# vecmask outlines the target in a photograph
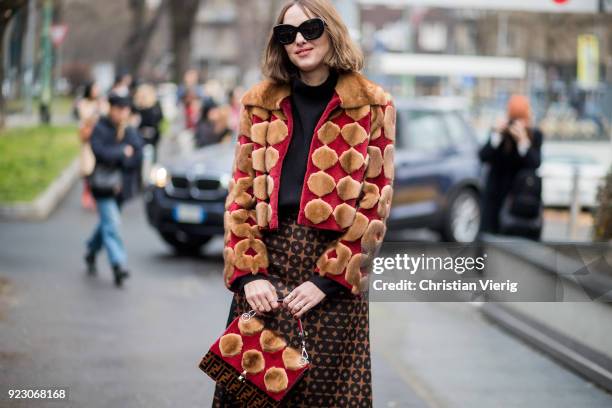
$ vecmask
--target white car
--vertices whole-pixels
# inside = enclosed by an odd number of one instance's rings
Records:
[[[542,198],[545,207],[571,207],[572,195],[574,184],[574,173],[578,171],[578,200],[581,207],[592,208],[597,206],[597,192],[606,175],[607,169],[606,165],[590,156],[562,154],[544,154],[542,164],[538,171],[542,179]]]

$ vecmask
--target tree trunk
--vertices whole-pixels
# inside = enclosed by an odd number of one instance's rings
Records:
[[[4,81],[4,37],[5,32],[9,22],[15,14],[18,9],[26,4],[26,0],[2,0],[0,3],[0,130],[5,126],[5,101],[1,86]]]
[[[144,60],[150,41],[167,5],[167,0],[163,0],[148,23],[146,21],[146,0],[130,0],[129,4],[132,16],[131,23],[131,32],[120,51],[116,63],[120,71],[126,71],[131,73],[137,75]]]
[[[4,37],[5,29],[8,23],[8,19],[6,19],[0,14],[0,130],[4,128],[5,124],[5,100],[1,85],[3,84],[4,80],[4,49],[3,45],[4,43],[3,39]]]
[[[178,83],[182,82],[182,77],[186,70],[189,68],[192,42],[191,39],[196,17],[200,4],[200,0],[183,0],[180,6],[172,6],[170,10],[171,12],[171,29],[172,45],[174,52],[174,67],[173,74],[174,80]]]

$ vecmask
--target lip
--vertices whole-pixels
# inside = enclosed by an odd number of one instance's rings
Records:
[[[306,49],[302,49],[296,52],[296,55],[300,56],[303,55],[307,54],[307,53],[313,49],[314,48],[304,48]]]

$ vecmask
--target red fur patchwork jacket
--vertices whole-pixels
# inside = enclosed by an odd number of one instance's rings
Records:
[[[388,93],[359,73],[340,73],[334,93],[315,129],[310,149],[301,196],[297,224],[344,232],[321,255],[313,272],[341,283],[356,295],[368,287],[367,279],[369,267],[383,240],[393,192],[395,131],[395,108]],[[278,228],[277,206],[282,164],[292,136],[291,87],[287,84],[277,84],[265,79],[248,90],[241,100],[240,128],[233,166],[233,173],[225,206],[224,280],[228,288],[239,277],[249,274],[267,274],[268,260],[267,251],[261,235],[263,230]]]

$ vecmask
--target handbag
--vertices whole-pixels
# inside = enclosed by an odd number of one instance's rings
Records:
[[[301,342],[301,351],[287,345],[286,340],[279,334],[266,328],[263,321],[255,317],[256,312],[251,310],[234,319],[224,332],[212,345],[199,364],[199,368],[207,374],[218,384],[224,387],[226,392],[233,395],[235,399],[249,407],[276,407],[280,405],[287,394],[299,381],[310,366],[309,358],[306,349],[305,335],[301,319],[296,320]]]
[[[82,143],[79,156],[79,162],[80,168],[79,168],[81,176],[85,177],[91,175],[95,167],[96,162],[94,153],[93,152],[91,146],[89,142],[84,142],[86,143]]]
[[[89,184],[93,194],[100,195],[116,195],[122,190],[122,171],[120,167],[107,165],[100,163],[96,163],[93,171],[88,178]]]

